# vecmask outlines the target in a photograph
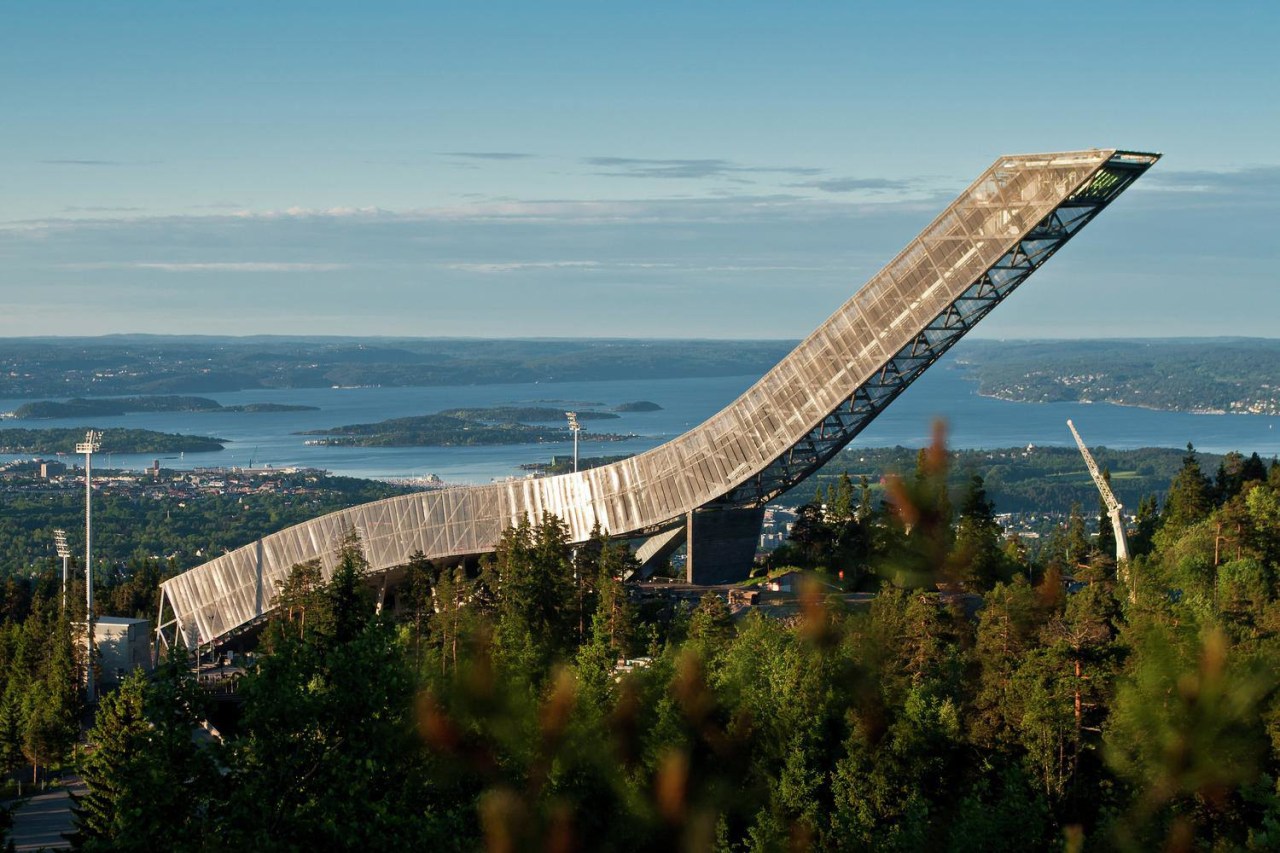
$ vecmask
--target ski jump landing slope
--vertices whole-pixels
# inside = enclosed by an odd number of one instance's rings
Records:
[[[701,425],[655,449],[614,464],[573,474],[412,494],[362,505],[307,521],[230,552],[163,583],[157,631],[164,642],[193,648],[217,643],[262,619],[274,606],[278,585],[296,563],[319,558],[327,578],[335,564],[335,545],[348,530],[356,529],[373,574],[390,572],[417,550],[433,560],[493,552],[504,528],[551,512],[567,523],[571,541],[585,542],[596,524],[614,538],[652,537],[638,552],[642,559],[688,541],[690,553],[691,580],[723,580],[749,567],[763,506],[822,466],[916,378],[1158,159],[1157,154],[1104,149],[1001,157],[861,289],[745,393]]]

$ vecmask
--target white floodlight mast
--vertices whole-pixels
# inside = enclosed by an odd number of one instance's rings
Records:
[[[86,434],[84,442],[77,444],[76,452],[85,454],[85,561],[86,595],[86,700],[93,703],[95,697],[95,688],[93,676],[93,599],[91,502],[91,464],[92,454],[99,451],[101,446],[101,433],[90,429]]]
[[[578,454],[580,425],[578,421],[576,412],[566,412],[569,428],[573,435],[573,472],[578,473]]]
[[[55,529],[54,534],[56,552],[62,561],[62,613],[66,615],[67,599],[68,571],[68,561],[71,554],[68,544],[65,531],[61,529]]]

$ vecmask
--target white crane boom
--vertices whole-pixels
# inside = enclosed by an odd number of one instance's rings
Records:
[[[1116,557],[1117,563],[1128,560],[1130,556],[1127,539],[1125,532],[1122,512],[1123,508],[1116,498],[1105,478],[1102,475],[1095,461],[1071,420],[1067,420],[1067,424],[1071,431],[1093,479],[1106,505],[1113,527],[1116,544]]]

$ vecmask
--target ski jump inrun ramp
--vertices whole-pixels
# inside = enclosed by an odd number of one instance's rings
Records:
[[[813,473],[845,446],[917,377],[1160,158],[1155,154],[1104,149],[1001,157],[861,289],[744,394],[702,424],[666,444],[621,462],[573,474],[417,493],[365,504],[307,521],[230,552],[164,582],[157,629],[163,643],[195,648],[219,643],[262,620],[274,608],[278,585],[297,563],[319,558],[327,577],[335,566],[335,546],[347,530],[356,529],[373,574],[393,572],[416,550],[433,559],[453,559],[493,552],[504,528],[551,512],[567,523],[572,542],[587,541],[595,524],[614,538],[648,538],[636,555],[650,562],[687,543],[689,580],[708,583],[743,578],[754,554],[765,504]]]

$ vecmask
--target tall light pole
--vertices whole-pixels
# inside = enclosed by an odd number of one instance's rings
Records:
[[[573,472],[577,474],[578,468],[578,449],[579,433],[581,428],[576,416],[576,412],[566,412],[569,428],[573,435]]]
[[[58,555],[62,560],[62,611],[65,617],[67,604],[68,562],[71,553],[68,544],[65,531],[57,528],[54,532],[55,549]]]
[[[86,587],[86,700],[91,703],[95,700],[95,688],[93,674],[93,649],[94,645],[92,557],[91,553],[92,539],[91,514],[91,462],[92,454],[99,451],[101,446],[101,432],[89,429],[83,442],[77,444],[76,452],[85,454],[85,565]]]

